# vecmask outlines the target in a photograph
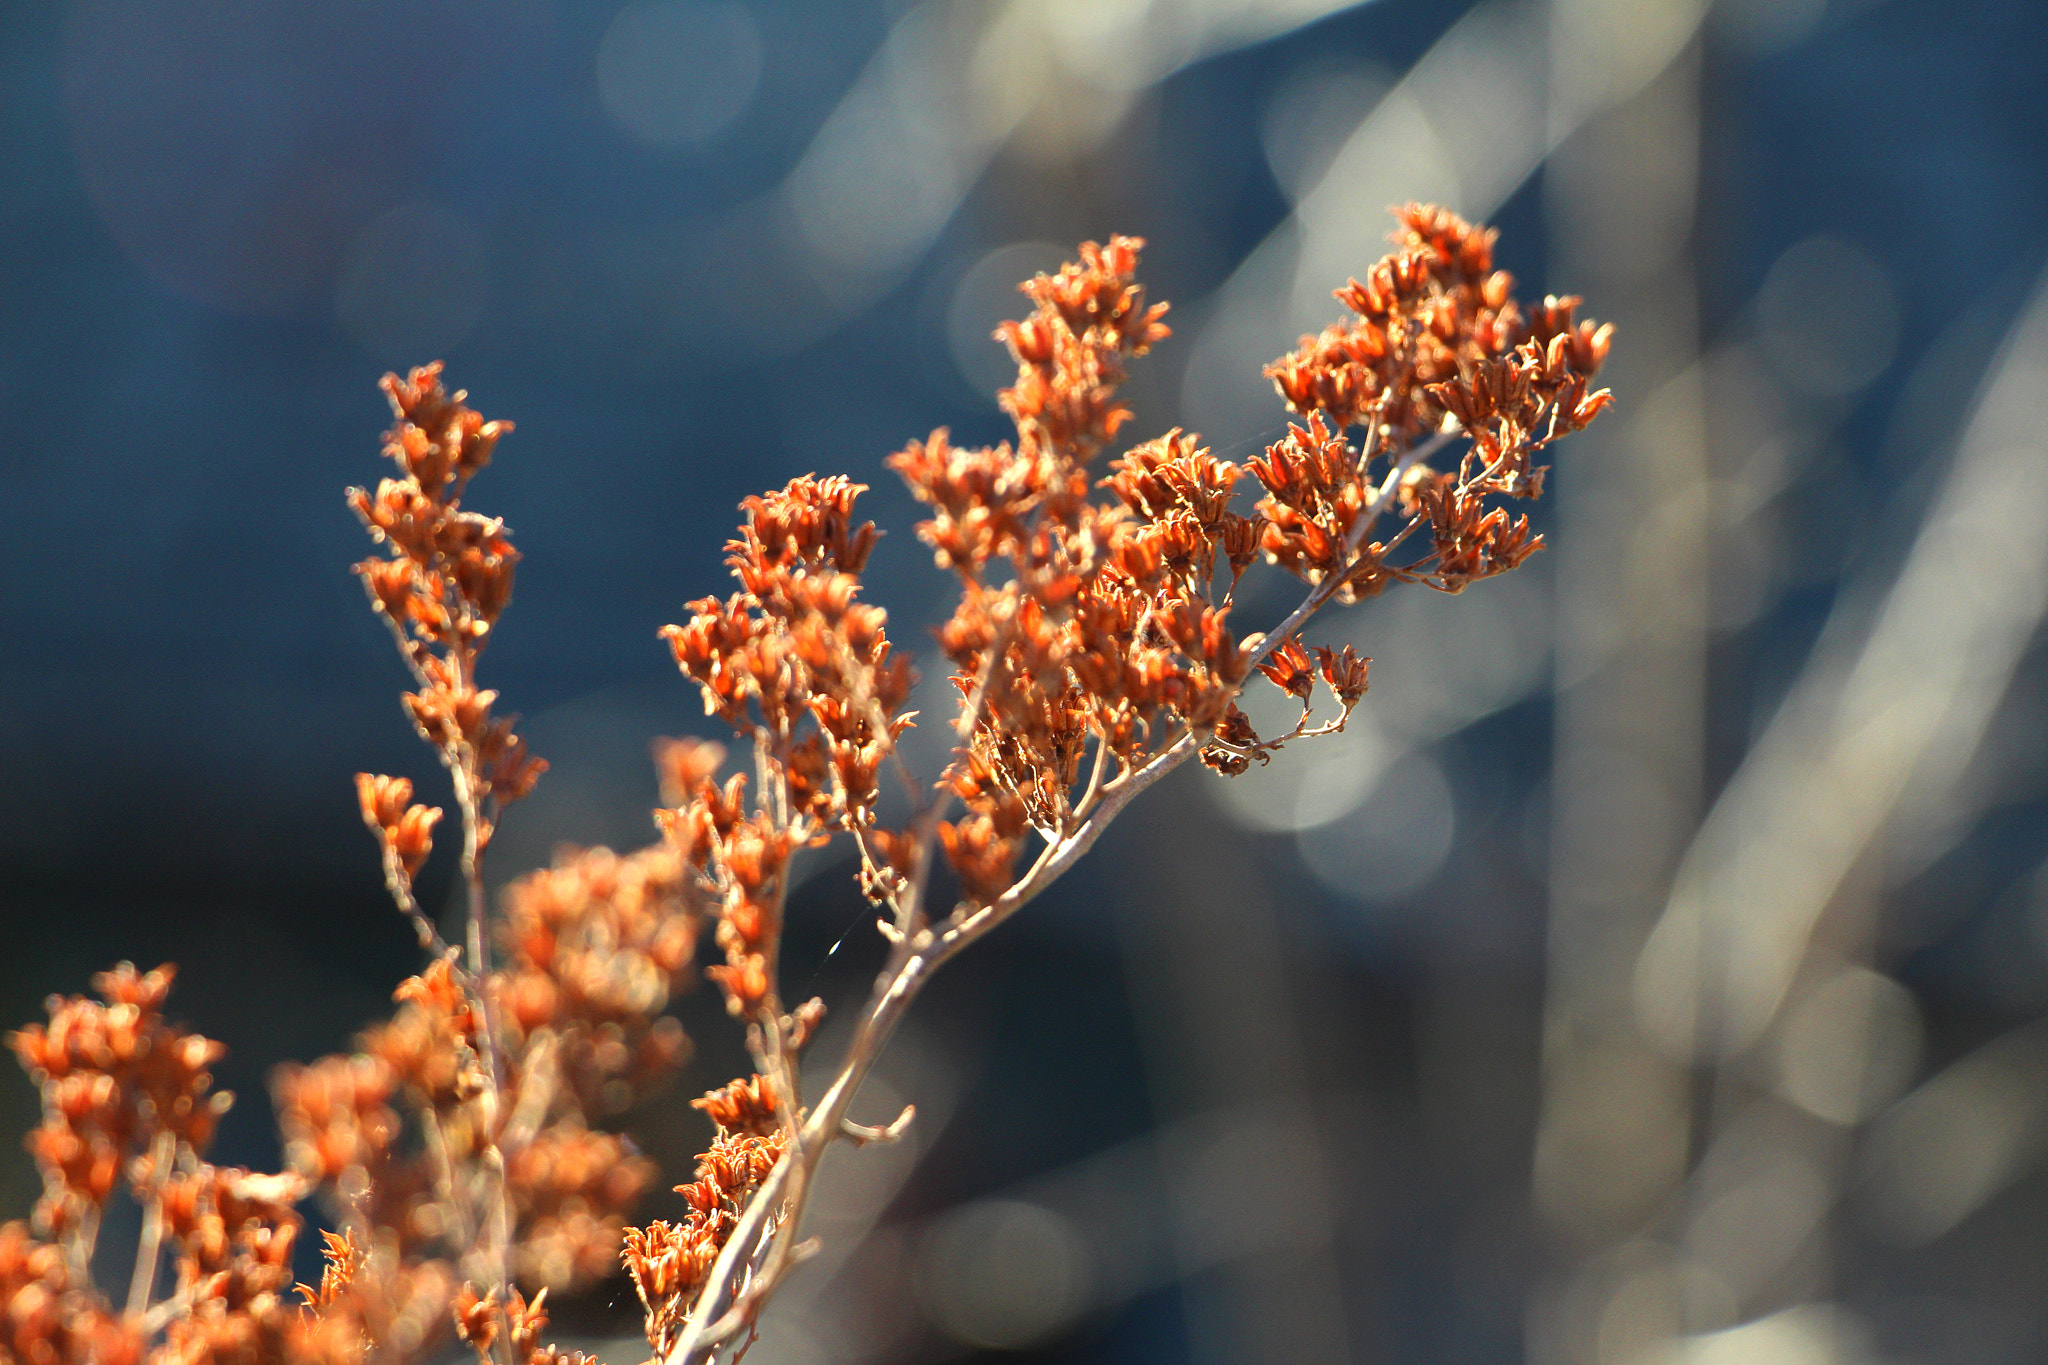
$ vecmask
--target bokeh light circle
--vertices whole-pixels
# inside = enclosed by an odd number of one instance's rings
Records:
[[[738,119],[752,100],[761,76],[764,54],[759,28],[747,6],[735,3],[692,3],[688,0],[654,0],[629,6],[618,13],[599,44],[596,61],[597,90],[605,110],[628,134],[656,146],[703,146]]]

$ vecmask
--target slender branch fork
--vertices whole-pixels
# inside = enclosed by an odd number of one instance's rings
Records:
[[[893,1139],[908,1124],[911,1109],[882,1130],[850,1122],[846,1113],[903,1015],[937,967],[1021,910],[1084,856],[1127,805],[1197,753],[1209,737],[1192,726],[1142,765],[1105,782],[1102,738],[1075,825],[1046,845],[1027,872],[991,905],[958,909],[942,925],[926,925],[918,903],[924,888],[923,859],[915,882],[896,896],[894,924],[884,921],[893,950],[836,1075],[813,1109],[801,1116],[784,1115],[793,1139],[741,1214],[664,1365],[713,1365],[725,1344],[753,1326],[768,1295],[806,1249],[794,1245],[816,1164],[833,1141],[844,1138],[858,1142]],[[1247,648],[1244,659],[1246,677],[1342,588],[1368,531],[1394,504],[1407,471],[1463,433],[1449,428],[1400,453],[1351,528],[1344,571],[1327,575],[1276,627]],[[987,688],[986,665],[960,729],[963,743],[979,718]],[[922,832],[928,837],[944,797],[921,815]],[[1359,454],[1361,468],[1372,458],[1374,429]],[[794,1072],[785,1056],[772,1058],[780,1077]]]

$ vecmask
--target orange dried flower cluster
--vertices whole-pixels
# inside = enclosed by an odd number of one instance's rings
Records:
[[[1588,383],[1605,359],[1613,329],[1575,319],[1579,299],[1550,297],[1526,318],[1511,294],[1512,277],[1492,265],[1496,230],[1478,228],[1439,208],[1410,204],[1397,212],[1396,251],[1336,295],[1356,315],[1311,338],[1267,369],[1291,409],[1308,420],[1249,466],[1267,492],[1259,510],[1268,522],[1261,546],[1272,560],[1312,584],[1336,578],[1339,601],[1376,594],[1390,581],[1421,582],[1453,593],[1475,580],[1516,567],[1540,545],[1525,515],[1510,524],[1505,509],[1485,505],[1487,496],[1538,497],[1544,473],[1532,457],[1553,439],[1583,428],[1611,401],[1607,392],[1588,393]],[[1385,492],[1369,480],[1376,460],[1396,470],[1404,524],[1386,541],[1360,545],[1365,531],[1387,508]],[[1434,471],[1419,462],[1430,448],[1453,434],[1470,442],[1455,470]],[[1432,533],[1429,552],[1404,565],[1387,562],[1392,550],[1425,526]],[[1343,432],[1361,424],[1368,429],[1362,449],[1353,449]]]
[[[131,1160],[146,1160],[164,1144],[203,1153],[233,1096],[211,1092],[211,1068],[226,1052],[219,1043],[166,1024],[160,1011],[176,971],[166,966],[145,974],[126,963],[93,978],[100,1002],[78,997],[51,1001],[49,1026],[30,1025],[9,1038],[12,1047],[43,1093],[44,1119],[27,1144],[44,1177],[44,1193],[36,1209],[36,1225],[59,1238],[80,1232],[89,1237],[115,1187],[129,1175]]]
[[[511,423],[485,420],[441,384],[439,363],[382,381],[396,419],[383,450],[402,476],[382,479],[375,492],[350,488],[347,501],[387,556],[355,565],[373,607],[387,621],[419,686],[403,699],[420,736],[438,751],[465,817],[464,873],[472,878],[504,805],[527,794],[546,767],[514,733],[511,720],[493,716],[497,693],[476,686],[476,661],[510,597],[518,554],[502,521],[464,510],[460,502],[470,480],[485,467]],[[410,782],[365,774],[357,779],[363,816],[386,852],[387,877],[419,929],[425,946],[434,946],[431,926],[410,904],[410,883],[431,850],[431,831],[441,811],[412,805]]]
[[[453,1308],[457,1333],[485,1361],[501,1353],[517,1365],[594,1365],[594,1358],[581,1351],[562,1352],[552,1345],[541,1346],[540,1339],[550,1320],[544,1304],[548,1292],[544,1287],[529,1301],[515,1288],[507,1290],[501,1304],[497,1290],[480,1296],[473,1286],[465,1286],[456,1298]]]
[[[934,514],[917,531],[962,582],[962,599],[939,635],[970,713],[966,751],[944,780],[968,814],[936,825],[936,836],[967,900],[990,906],[1006,889],[1032,829],[1055,839],[1072,828],[1074,792],[1091,735],[1127,770],[1139,762],[1162,716],[1212,725],[1243,676],[1243,666],[1209,586],[1220,546],[1235,576],[1249,561],[1252,531],[1227,505],[1239,471],[1175,432],[1127,453],[1111,481],[1124,507],[1089,502],[1089,462],[1129,415],[1113,401],[1127,361],[1167,337],[1164,304],[1149,305],[1134,277],[1141,241],[1115,237],[1107,247],[1083,246],[1081,261],[1025,284],[1033,314],[998,330],[1018,365],[1018,380],[1000,396],[1017,429],[1016,449],[956,450],[942,429],[887,461]],[[887,841],[893,871],[917,873],[915,840]]]
[[[959,695],[952,759],[934,783],[912,778],[897,752],[916,678],[860,587],[877,532],[854,514],[861,484],[809,475],[747,501],[727,559],[740,591],[692,602],[690,618],[663,631],[680,670],[753,753],[752,776],[724,775],[725,748],[693,739],[658,746],[660,842],[633,854],[573,849],[508,888],[491,931],[479,865],[501,814],[543,771],[475,680],[476,659],[509,599],[516,555],[503,524],[460,505],[508,425],[483,420],[428,367],[384,382],[397,418],[384,447],[401,474],[349,501],[387,555],[356,567],[416,679],[407,710],[450,774],[463,829],[466,942],[452,948],[412,894],[441,816],[404,777],[360,775],[358,803],[382,850],[388,887],[431,957],[352,1052],[276,1073],[289,1170],[277,1177],[213,1168],[200,1159],[223,1102],[208,1089],[218,1046],[162,1023],[169,969],[101,977],[103,1003],[53,1000],[51,1023],[13,1038],[43,1090],[41,1242],[19,1223],[0,1228],[0,1340],[35,1361],[423,1361],[459,1336],[486,1365],[584,1365],[542,1344],[548,1291],[591,1281],[623,1258],[663,1365],[703,1365],[744,1355],[762,1308],[793,1264],[814,1170],[832,1143],[890,1141],[913,1116],[876,1128],[852,1122],[847,1110],[901,1015],[937,967],[1023,906],[1078,859],[1129,801],[1190,757],[1236,774],[1290,742],[1341,730],[1368,688],[1370,659],[1300,638],[1316,611],[1406,582],[1452,592],[1521,564],[1541,540],[1504,502],[1541,494],[1540,451],[1598,416],[1610,398],[1588,389],[1612,337],[1558,297],[1524,313],[1493,261],[1494,234],[1436,208],[1399,209],[1394,251],[1336,295],[1352,313],[1267,369],[1298,422],[1241,469],[1177,428],[1095,465],[1130,415],[1117,401],[1127,364],[1169,335],[1135,276],[1142,242],[1121,237],[1023,285],[1031,312],[997,331],[1018,371],[1000,397],[1015,443],[962,450],[940,429],[887,460],[930,513],[917,530],[960,593],[937,638]],[[806,1103],[795,1058],[817,1032],[823,1004],[784,1005],[778,962],[793,858],[841,833],[853,839],[890,957],[825,1090]],[[706,969],[746,1029],[755,1070],[694,1102],[714,1123],[678,1221],[624,1226],[654,1168],[601,1124],[674,1075],[688,1044],[665,1008],[684,987],[707,918],[722,960]],[[92,1238],[109,1195],[124,1180],[147,1210],[140,1274],[120,1312],[91,1286]],[[1241,578],[1263,557],[1309,585],[1301,604],[1269,630],[1241,636],[1231,621]],[[332,1217],[321,1284],[284,1299],[298,1197],[316,1191]],[[1302,705],[1288,733],[1261,739],[1236,701],[1256,673]],[[884,769],[905,778],[909,815],[882,819]],[[157,1298],[159,1242],[173,1248],[176,1290]],[[1262,492],[1253,508],[1234,505],[1247,473]],[[1322,693],[1337,713],[1311,724]]]
[[[27,1027],[9,1040],[44,1092],[46,1120],[30,1141],[47,1178],[36,1225],[55,1242],[36,1241],[19,1222],[0,1228],[0,1303],[15,1359],[59,1361],[358,1361],[370,1342],[417,1360],[455,1328],[518,1345],[520,1362],[553,1360],[528,1340],[547,1320],[535,1301],[484,1294],[451,1319],[450,1306],[486,1241],[479,1226],[495,1152],[513,1228],[512,1267],[520,1281],[545,1286],[588,1283],[616,1266],[624,1216],[652,1174],[619,1136],[587,1128],[586,1107],[620,1108],[672,1075],[685,1046],[677,1027],[659,1014],[687,971],[697,914],[679,898],[676,855],[660,844],[639,855],[573,854],[507,891],[509,964],[488,982],[493,995],[518,1001],[504,1104],[490,1091],[479,1057],[482,1018],[444,958],[399,987],[397,1014],[360,1037],[356,1053],[280,1070],[274,1081],[290,1170],[279,1176],[211,1166],[201,1159],[229,1096],[209,1092],[220,1045],[167,1024],[160,1014],[174,971],[139,973],[125,965],[95,979],[104,1001],[52,1000],[49,1025]],[[108,1198],[123,1183],[146,1208],[145,1263],[126,1312],[117,1312],[90,1287],[93,1238]],[[325,1192],[345,1231],[327,1235],[328,1269],[318,1290],[302,1286],[303,1307],[291,1298],[290,1253],[301,1222],[294,1206],[311,1192]],[[159,1244],[172,1249],[172,1294],[156,1301]],[[507,1318],[502,1335],[482,1321],[493,1311]]]
[[[671,756],[687,803],[660,816],[663,827],[720,908],[717,941],[727,961],[706,971],[723,987],[734,1013],[753,1018],[769,1004],[789,858],[798,847],[836,832],[861,833],[873,823],[880,773],[912,717],[901,712],[916,678],[904,659],[892,656],[884,610],[858,601],[859,574],[877,537],[872,523],[853,524],[853,505],[863,486],[838,476],[793,480],[785,489],[745,500],[746,519],[726,559],[743,591],[723,601],[710,597],[692,603],[693,618],[663,631],[681,670],[702,689],[706,709],[755,742],[764,758],[760,809],[748,814],[742,777],[720,787],[713,778],[723,750],[704,748],[697,757]]]
[[[624,1260],[645,1310],[647,1338],[659,1358],[668,1355],[682,1332],[691,1307],[752,1196],[774,1169],[788,1142],[770,1082],[757,1075],[706,1094],[692,1104],[712,1117],[717,1132],[710,1147],[699,1159],[695,1181],[675,1187],[691,1208],[680,1223],[656,1221],[644,1228],[627,1230]]]
[[[358,800],[365,823],[370,828],[396,870],[395,880],[408,888],[432,851],[432,831],[444,814],[442,810],[411,802],[415,788],[409,778],[362,773],[357,775]]]
[[[165,1233],[180,1251],[176,1261],[176,1289],[170,1301],[190,1305],[170,1321],[163,1347],[152,1359],[162,1362],[227,1362],[283,1356],[319,1359],[348,1344],[345,1337],[308,1318],[292,1295],[292,1253],[301,1222],[293,1206],[305,1191],[297,1178],[201,1165],[165,1182],[161,1202]]]
[[[536,1038],[551,1034],[563,1082],[573,1089],[578,1109],[589,1115],[615,1115],[679,1069],[689,1052],[679,1024],[663,1012],[692,969],[697,933],[705,913],[693,876],[671,847],[661,843],[623,856],[605,848],[558,851],[553,867],[517,879],[503,894],[501,939],[507,957],[493,987],[510,1050],[528,1055]]]
[[[687,978],[700,910],[687,897],[678,857],[659,845],[625,857],[603,849],[563,852],[554,866],[513,883],[503,896],[506,963],[487,977],[484,990],[503,1022],[503,1079],[494,1087],[481,1060],[485,1019],[446,958],[400,986],[396,1015],[360,1036],[356,1054],[280,1070],[275,1082],[289,1160],[306,1182],[326,1192],[349,1235],[379,1250],[353,1272],[346,1295],[429,1314],[414,1336],[431,1342],[445,1320],[447,1296],[462,1280],[492,1279],[490,1220],[501,1217],[508,1228],[502,1254],[512,1277],[527,1285],[571,1287],[601,1278],[615,1267],[626,1214],[652,1178],[652,1166],[620,1136],[591,1127],[672,1078],[688,1048],[677,1024],[661,1013]],[[476,1334],[479,1312],[514,1310],[494,1284],[464,1312]]]
[[[141,1335],[120,1321],[93,1292],[88,1281],[75,1283],[63,1248],[34,1239],[22,1221],[0,1223],[0,1359],[61,1365],[105,1362],[109,1365],[130,1365],[142,1358]]]
[[[1337,429],[1370,425],[1384,429],[1387,444],[1404,445],[1440,430],[1445,415],[1460,416],[1457,393],[1471,390],[1483,366],[1511,355],[1533,340],[1540,356],[1554,337],[1566,336],[1571,371],[1584,380],[1597,371],[1607,351],[1612,329],[1575,321],[1576,298],[1549,298],[1526,318],[1512,295],[1512,275],[1494,268],[1495,229],[1473,226],[1446,209],[1411,203],[1396,210],[1395,250],[1335,294],[1355,316],[1334,324],[1273,363],[1267,372],[1292,410],[1324,413]],[[1467,433],[1477,436],[1481,424],[1461,418]],[[1582,386],[1567,405],[1569,412],[1586,396]]]
[[[48,1027],[30,1025],[9,1040],[42,1093],[45,1119],[28,1141],[46,1185],[33,1221],[42,1243],[21,1222],[0,1226],[0,1356],[34,1362],[178,1361],[179,1365],[271,1358],[319,1359],[325,1332],[307,1321],[291,1301],[291,1252],[301,1221],[293,1206],[306,1192],[301,1179],[212,1166],[202,1159],[233,1096],[212,1090],[210,1069],[225,1052],[219,1044],[166,1023],[160,1011],[175,974],[168,966],[143,974],[126,963],[94,978],[101,1000],[52,998]],[[145,1211],[137,1264],[125,1311],[117,1311],[94,1287],[90,1273],[103,1212],[116,1189],[124,1186]],[[158,1326],[147,1316],[168,1247],[177,1313]]]

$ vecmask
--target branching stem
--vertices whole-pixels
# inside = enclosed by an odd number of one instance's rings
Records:
[[[904,1013],[938,967],[1026,906],[1084,856],[1126,806],[1197,753],[1209,736],[1191,728],[1140,766],[1104,782],[1106,739],[1099,736],[1096,760],[1072,829],[1048,841],[1024,875],[991,904],[959,907],[944,924],[923,928],[899,912],[890,960],[833,1080],[733,1229],[664,1365],[710,1365],[724,1342],[755,1325],[759,1311],[793,1260],[783,1248],[791,1245],[801,1223],[816,1163],[834,1140],[872,1141],[895,1136],[908,1121],[910,1110],[885,1130],[850,1123],[845,1114]],[[1274,629],[1246,650],[1245,676],[1333,597],[1346,580],[1368,528],[1393,505],[1406,471],[1457,435],[1447,430],[1401,454],[1351,528],[1343,570],[1329,575]],[[981,716],[999,641],[993,645],[960,722],[963,742]],[[943,803],[943,796],[922,814],[927,839]],[[911,898],[918,894],[930,851],[926,847]]]

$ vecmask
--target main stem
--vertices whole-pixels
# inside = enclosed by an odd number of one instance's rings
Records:
[[[481,1024],[483,1054],[491,1108],[481,1138],[480,1156],[488,1186],[483,1194],[487,1224],[485,1255],[490,1274],[508,1306],[512,1289],[510,1262],[513,1231],[504,1153],[499,1144],[506,1102],[504,1059],[494,1005],[488,988],[487,901],[480,862],[487,839],[485,828],[488,788],[479,770],[476,753],[465,741],[449,758],[465,829],[462,870],[467,886],[466,947],[475,1005]],[[471,660],[461,655],[457,661],[463,683],[469,684]],[[512,1365],[509,1331],[504,1337],[507,1365]]]

